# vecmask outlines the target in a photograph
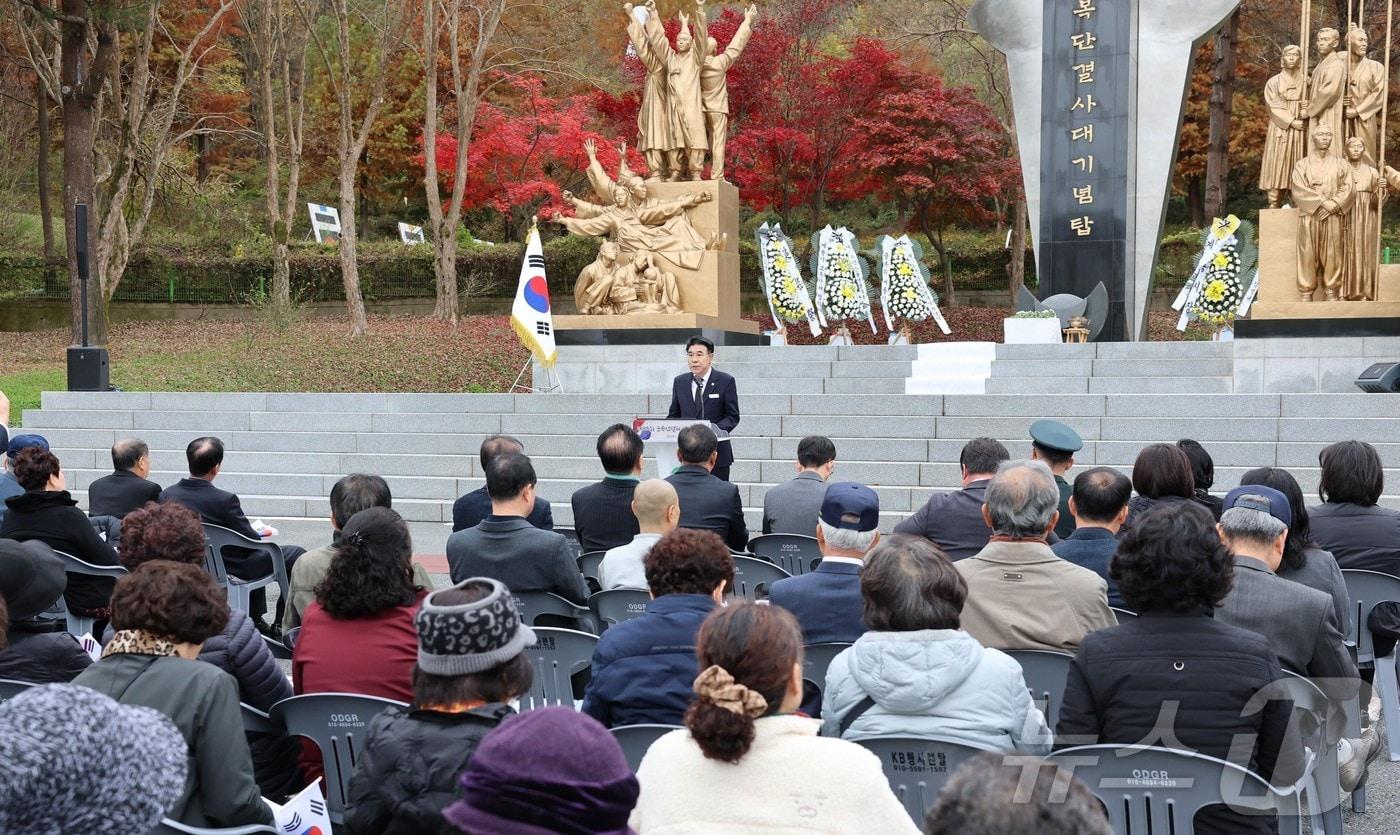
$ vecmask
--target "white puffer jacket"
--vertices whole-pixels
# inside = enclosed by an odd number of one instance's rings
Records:
[[[922,630],[906,632],[867,632],[848,649],[836,656],[828,669],[822,703],[823,735],[837,736],[840,720],[868,696],[876,703],[850,725],[843,738],[854,739],[890,735],[943,738],[991,750],[1019,750],[1038,755],[1048,754],[1053,739],[1041,713],[1032,702],[1019,663],[998,650],[985,648],[962,630]]]
[[[877,756],[850,742],[817,737],[818,720],[793,715],[778,715],[757,719],[753,746],[736,765],[706,758],[687,730],[676,730],[658,739],[648,750],[639,767],[640,796],[629,823],[639,835],[680,835],[684,833],[720,833],[724,835],[782,835],[786,833],[829,833],[833,835],[917,835],[919,830],[891,791]]]

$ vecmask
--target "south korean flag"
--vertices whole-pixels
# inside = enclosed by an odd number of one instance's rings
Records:
[[[537,227],[533,226],[530,231],[512,310],[511,325],[523,343],[532,353],[536,361],[545,367],[552,367],[557,359],[557,351],[542,248]]]

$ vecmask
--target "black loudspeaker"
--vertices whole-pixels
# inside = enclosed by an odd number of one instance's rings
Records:
[[[1400,363],[1390,362],[1375,363],[1361,373],[1355,381],[1355,385],[1362,390],[1369,393],[1393,393],[1400,392]]]
[[[110,390],[109,377],[109,356],[106,348],[71,346],[67,349],[67,387],[69,391],[106,391]]]

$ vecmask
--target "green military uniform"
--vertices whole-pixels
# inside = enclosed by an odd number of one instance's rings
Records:
[[[1058,487],[1060,496],[1059,505],[1059,518],[1054,529],[1055,534],[1061,539],[1066,539],[1072,534],[1076,527],[1075,520],[1069,509],[1068,503],[1073,491],[1070,485],[1061,475],[1054,475]]]

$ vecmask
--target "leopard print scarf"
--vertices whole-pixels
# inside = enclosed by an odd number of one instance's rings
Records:
[[[177,656],[176,643],[144,630],[118,630],[103,650],[102,659],[117,654],[135,654],[159,656]]]

